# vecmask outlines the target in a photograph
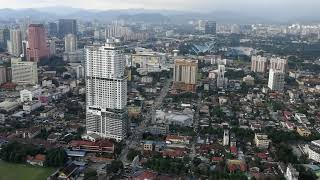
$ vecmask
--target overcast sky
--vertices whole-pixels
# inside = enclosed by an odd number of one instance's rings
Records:
[[[299,13],[300,9],[305,12],[309,10],[315,10],[320,7],[320,0],[0,0],[1,5],[0,8],[32,8],[54,6],[68,6],[77,8],[94,9],[104,10],[113,9],[145,8],[146,9],[169,9],[184,10],[201,11],[224,10],[229,10],[240,11],[249,10],[253,7],[256,10],[281,10]]]

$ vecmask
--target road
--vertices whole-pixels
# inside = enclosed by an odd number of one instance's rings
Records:
[[[164,85],[159,94],[156,98],[153,105],[152,106],[148,112],[144,115],[144,119],[140,124],[138,127],[136,127],[132,134],[126,141],[126,145],[118,158],[118,160],[122,161],[124,164],[129,163],[126,158],[129,150],[130,148],[135,149],[139,146],[141,139],[142,141],[142,136],[146,129],[151,123],[155,123],[156,119],[156,110],[162,107],[162,104],[164,99],[169,91],[172,79],[167,79],[164,83]]]

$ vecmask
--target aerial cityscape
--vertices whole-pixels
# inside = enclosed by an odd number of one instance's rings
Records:
[[[284,0],[280,1],[226,0],[126,0],[122,1],[108,0],[77,1],[73,0],[15,0],[9,1],[0,0],[0,104],[0,180],[206,180],[320,180],[320,23],[319,2],[315,0]]]

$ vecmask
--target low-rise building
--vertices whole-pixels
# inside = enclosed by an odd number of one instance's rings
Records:
[[[115,148],[114,143],[108,140],[100,140],[95,142],[80,140],[74,140],[70,142],[69,145],[73,150],[82,150],[88,152],[100,152],[113,153]]]
[[[306,127],[298,126],[297,129],[297,131],[300,136],[307,137],[311,135],[311,131],[307,128]]]
[[[40,101],[30,101],[23,104],[23,110],[27,112],[28,113],[30,113],[35,110],[41,107],[41,105]]]
[[[44,165],[46,158],[46,156],[41,154],[37,154],[37,155],[33,157],[34,156],[27,156],[27,163],[31,165],[45,166]]]
[[[255,143],[258,148],[268,148],[271,141],[268,137],[268,135],[256,133],[255,136]]]
[[[143,145],[144,152],[145,151],[154,151],[155,147],[155,145],[153,141],[145,141]]]
[[[182,136],[172,135],[168,135],[166,138],[166,142],[180,144],[189,144],[191,139],[191,137],[187,136]]]

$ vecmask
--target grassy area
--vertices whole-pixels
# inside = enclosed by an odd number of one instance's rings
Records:
[[[56,169],[48,168],[36,167],[28,165],[22,164],[13,164],[0,161],[0,180],[44,180],[52,174],[55,170]]]

